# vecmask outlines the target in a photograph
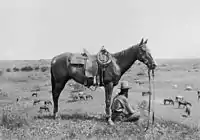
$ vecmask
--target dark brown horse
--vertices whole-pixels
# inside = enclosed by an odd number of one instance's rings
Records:
[[[127,49],[117,53],[111,54],[112,58],[111,62],[106,68],[103,81],[105,90],[105,101],[106,107],[105,111],[107,116],[107,120],[110,125],[114,124],[112,120],[111,119],[111,100],[113,89],[118,83],[122,75],[133,65],[136,60],[138,60],[142,62],[147,65],[148,68],[152,70],[156,68],[156,64],[148,49],[146,45],[148,40],[144,41],[142,39],[140,43],[134,45]],[[51,76],[52,90],[52,94],[54,105],[54,111],[53,109],[54,118],[56,118],[58,110],[58,101],[60,94],[68,80],[72,79],[81,84],[85,84],[85,80],[87,79],[88,80],[87,84],[87,88],[93,85],[93,80],[90,80],[85,76],[84,71],[84,66],[82,67],[77,67],[70,64],[70,60],[73,53],[71,53],[67,52],[54,57],[51,62]],[[95,58],[98,56],[96,55],[92,55],[89,57]]]

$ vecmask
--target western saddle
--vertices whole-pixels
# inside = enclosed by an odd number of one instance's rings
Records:
[[[74,64],[82,65],[84,69],[84,74],[86,78],[84,84],[85,86],[90,87],[90,85],[88,85],[88,80],[92,80],[92,86],[96,86],[95,87],[99,86],[103,86],[104,85],[104,81],[103,83],[105,69],[111,62],[112,61],[112,57],[110,53],[102,46],[101,50],[96,54],[98,55],[92,55],[85,49],[83,49],[83,53],[79,54],[80,53],[72,55],[70,64],[71,62],[72,66]]]

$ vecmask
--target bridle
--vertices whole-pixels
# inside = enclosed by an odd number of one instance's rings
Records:
[[[152,114],[153,112],[152,117],[152,126],[154,123],[154,118],[155,120],[154,113],[154,108],[155,94],[155,88],[154,79],[155,75],[154,74],[154,70],[152,70],[148,69],[148,73],[149,87],[149,93],[150,91],[149,98],[148,113],[148,122],[146,127],[144,131],[145,132],[148,130],[150,122],[149,123],[150,119],[149,121],[151,109],[151,96],[153,93],[153,97],[152,110]],[[152,72],[152,84],[151,81],[151,70]],[[152,91],[152,87],[151,86],[153,83],[153,88],[154,94]]]

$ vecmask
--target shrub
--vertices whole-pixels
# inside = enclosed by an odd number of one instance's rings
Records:
[[[137,73],[137,76],[145,76],[146,75],[145,72],[141,71]]]
[[[31,91],[33,92],[36,92],[41,90],[39,85],[35,85],[35,87],[34,85]]]
[[[8,68],[7,67],[6,72],[11,72],[11,70],[12,69]]]
[[[21,71],[32,71],[34,69],[30,66],[25,66],[21,68]]]
[[[12,130],[13,129],[21,127],[25,125],[28,125],[28,115],[25,113],[21,112],[19,108],[18,108],[12,104],[13,105],[6,105],[3,109],[3,111],[1,119],[1,125],[7,128]]]
[[[8,97],[8,93],[1,91],[0,90],[0,95],[2,95],[4,97]]]
[[[44,72],[48,70],[49,68],[47,66],[43,66],[42,68],[41,66],[41,71]]]
[[[18,72],[19,70],[19,68],[15,67],[13,69],[14,72]]]
[[[33,69],[37,71],[39,70],[39,66],[37,66]]]

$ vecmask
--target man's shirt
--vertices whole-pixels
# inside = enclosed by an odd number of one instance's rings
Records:
[[[135,112],[131,106],[128,102],[128,99],[123,95],[118,95],[114,97],[111,108],[112,110],[112,112],[122,112],[126,114],[131,114],[135,113]]]

